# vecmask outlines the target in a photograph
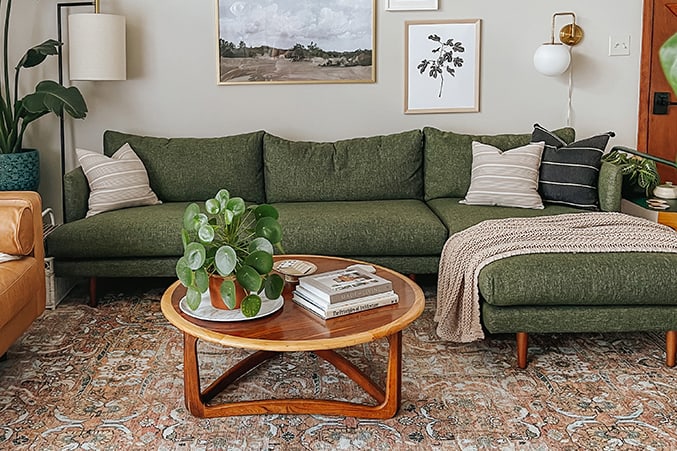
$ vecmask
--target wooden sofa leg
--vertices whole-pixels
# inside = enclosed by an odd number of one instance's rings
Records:
[[[528,334],[525,332],[516,332],[517,348],[517,362],[519,368],[524,369],[527,367],[527,360],[528,338]]]
[[[98,304],[96,294],[96,277],[90,277],[89,284],[89,306],[93,307],[97,307]]]
[[[666,365],[669,367],[674,367],[676,363],[677,353],[677,330],[671,330],[666,333]]]

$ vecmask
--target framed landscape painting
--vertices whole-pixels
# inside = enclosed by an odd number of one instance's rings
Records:
[[[218,54],[218,84],[321,83],[375,83],[375,0],[216,0],[217,16]]]
[[[405,103],[404,110],[406,114],[424,113],[479,112],[480,41],[480,19],[463,19],[463,20],[423,21],[405,21]]]

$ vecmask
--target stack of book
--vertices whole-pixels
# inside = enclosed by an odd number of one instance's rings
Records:
[[[398,295],[394,292],[390,281],[364,270],[351,268],[333,271],[302,277],[293,294],[293,301],[320,317],[327,319],[393,304],[398,302]]]

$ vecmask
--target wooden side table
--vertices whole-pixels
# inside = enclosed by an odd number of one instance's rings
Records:
[[[641,198],[625,199],[624,197],[621,201],[621,212],[638,217],[642,217],[652,221],[667,225],[677,230],[677,200],[666,200],[670,204],[670,208],[663,210],[654,209],[648,206],[646,198]]]
[[[185,288],[177,281],[168,288],[161,300],[162,311],[166,318],[184,334],[184,392],[186,406],[193,415],[200,417],[211,417],[258,414],[310,414],[343,415],[367,418],[389,418],[395,415],[399,407],[401,395],[402,330],[422,314],[425,303],[423,292],[413,281],[394,271],[375,265],[379,276],[389,279],[399,297],[399,303],[332,319],[324,320],[309,312],[292,301],[290,289],[285,288],[283,308],[269,316],[249,321],[235,322],[216,322],[199,320],[183,312],[179,306],[180,299],[185,296]],[[213,399],[237,379],[265,361],[281,352],[308,351],[327,361],[354,381],[378,403],[373,405],[326,399],[267,399],[209,404]],[[229,347],[248,349],[256,351],[226,371],[205,389],[201,389],[197,348],[198,339]],[[389,342],[388,360],[384,388],[375,382],[346,358],[337,353],[336,349],[370,342],[385,337]],[[326,272],[362,262],[342,258],[304,255],[282,255],[274,258],[307,260],[315,264],[318,272]]]

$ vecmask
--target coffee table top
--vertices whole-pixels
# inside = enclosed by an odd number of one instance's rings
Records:
[[[164,316],[181,331],[203,340],[228,346],[256,350],[281,351],[307,351],[333,349],[364,343],[399,332],[416,319],[423,312],[425,301],[421,288],[410,279],[394,271],[374,264],[378,275],[391,281],[395,292],[399,295],[399,303],[325,320],[309,312],[291,300],[291,287],[287,284],[283,293],[284,305],[280,310],[266,317],[238,322],[216,322],[200,320],[181,312],[179,302],[185,295],[185,288],[177,280],[162,295],[161,306]],[[275,259],[297,259],[309,261],[316,265],[318,273],[344,268],[352,264],[366,262],[336,257],[305,255],[279,255]]]

